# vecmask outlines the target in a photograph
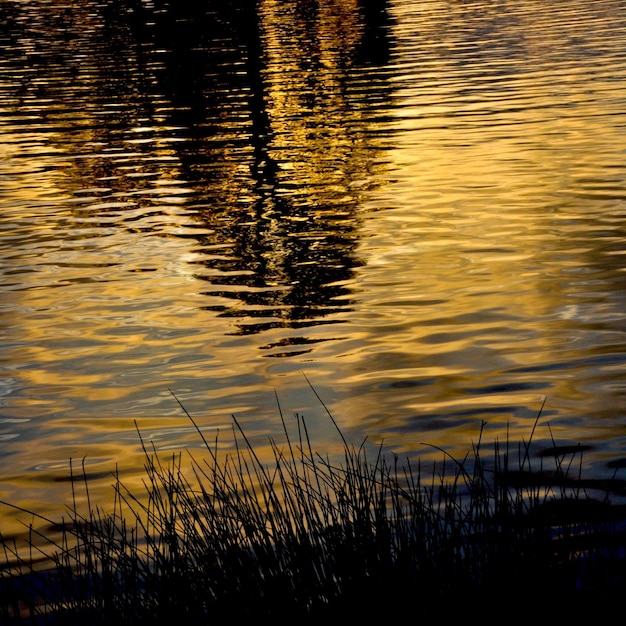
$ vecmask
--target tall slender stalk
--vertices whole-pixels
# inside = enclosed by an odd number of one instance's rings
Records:
[[[130,491],[115,471],[111,511],[93,505],[84,464],[78,474],[71,465],[71,502],[67,520],[61,520],[62,539],[47,551],[39,546],[49,539],[33,522],[55,522],[13,506],[30,517],[25,552],[16,539],[0,536],[3,560],[0,566],[0,624],[171,624],[175,619],[201,625],[219,619],[280,618],[318,620],[330,615],[371,616],[381,607],[385,617],[400,616],[418,600],[422,616],[430,606],[492,596],[513,585],[518,593],[538,593],[548,584],[554,597],[568,599],[591,595],[605,599],[626,581],[622,527],[611,516],[615,508],[587,496],[580,471],[570,477],[577,449],[555,456],[554,481],[546,483],[543,464],[532,481],[530,445],[539,421],[534,422],[530,439],[521,443],[515,468],[508,438],[504,446],[496,440],[491,455],[484,450],[484,427],[466,455],[458,460],[441,448],[442,460],[427,473],[419,460],[416,465],[385,456],[383,448],[349,444],[332,415],[343,445],[342,461],[322,456],[314,450],[304,418],[296,416],[297,437],[292,436],[279,406],[285,443],[269,439],[273,459],[267,463],[256,453],[238,420],[233,417],[234,454],[219,455],[218,436],[209,443],[195,420],[185,412],[204,443],[202,456],[189,454],[190,470],[185,473],[182,454],[163,457],[138,434],[145,455],[143,490]],[[581,523],[577,516],[591,504],[606,507],[600,524]],[[568,518],[555,521],[556,504],[578,503]],[[41,556],[50,560],[48,571],[38,571]]]

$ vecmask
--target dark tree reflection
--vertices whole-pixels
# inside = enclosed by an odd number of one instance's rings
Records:
[[[41,116],[72,113],[55,131],[59,146],[72,152],[72,166],[66,174],[75,189],[98,188],[105,179],[119,201],[125,193],[154,212],[160,208],[143,197],[155,179],[183,181],[193,192],[186,203],[189,213],[203,225],[195,251],[201,253],[193,272],[207,297],[207,308],[235,319],[239,333],[255,333],[272,326],[292,328],[340,321],[331,314],[349,311],[352,294],[348,284],[358,264],[359,210],[362,194],[375,184],[377,163],[380,159],[381,132],[390,92],[384,67],[389,53],[385,0],[265,0],[183,1],[116,0],[100,3],[56,3],[51,0],[34,9],[18,9],[5,19],[24,25],[28,35],[42,38],[28,53],[24,93],[35,99],[32,84],[56,105],[41,108]],[[53,75],[67,76],[67,80],[54,83]]]
[[[160,80],[172,104],[171,123],[189,130],[179,152],[186,177],[201,191],[198,214],[212,232],[200,241],[207,251],[204,271],[198,267],[197,276],[210,284],[205,294],[233,299],[240,304],[216,307],[222,315],[248,318],[238,326],[242,333],[257,332],[271,326],[298,326],[325,323],[330,313],[349,310],[350,292],[346,285],[359,261],[357,256],[359,196],[371,181],[371,169],[376,156],[370,140],[371,129],[388,89],[383,79],[367,93],[360,77],[359,66],[383,64],[388,56],[385,3],[368,0],[330,4],[311,0],[282,1],[262,0],[254,2],[195,3],[181,2],[161,5],[139,21],[155,25],[136,31],[164,51],[166,69]]]

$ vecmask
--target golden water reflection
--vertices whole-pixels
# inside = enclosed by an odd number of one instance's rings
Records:
[[[623,361],[623,309],[624,191],[623,126],[614,127],[624,104],[623,88],[612,79],[626,70],[623,49],[611,49],[612,36],[603,29],[617,24],[618,14],[605,7],[590,11],[579,3],[570,6],[573,19],[558,32],[575,43],[563,51],[561,38],[553,43],[553,13],[538,19],[537,4],[528,1],[489,24],[494,14],[468,21],[468,5],[410,4],[397,7],[397,21],[407,26],[398,28],[397,49],[403,69],[395,95],[396,146],[389,154],[394,183],[369,196],[370,218],[365,222],[359,251],[365,260],[356,289],[364,294],[365,305],[356,309],[369,340],[354,351],[355,374],[347,380],[364,391],[349,405],[356,415],[368,415],[372,399],[364,390],[377,386],[381,422],[398,427],[398,406],[402,406],[408,424],[434,425],[432,436],[419,429],[403,428],[405,450],[411,450],[422,440],[442,443],[441,415],[455,415],[454,423],[464,432],[475,428],[477,414],[504,426],[517,419],[526,424],[547,397],[550,414],[566,417],[554,430],[568,439],[581,411],[587,429],[590,418],[603,424],[601,432],[616,436],[620,427],[608,425],[623,411],[623,382],[611,387],[610,398],[598,393],[602,368],[612,375]],[[607,50],[606,66],[594,61],[599,44]]]
[[[2,356],[0,428],[2,499],[55,508],[64,498],[69,458],[85,458],[97,491],[106,491],[116,462],[128,483],[140,484],[142,456],[135,425],[163,452],[200,444],[170,390],[177,394],[209,435],[230,429],[230,415],[235,413],[258,446],[281,430],[274,389],[287,416],[296,411],[308,416],[311,435],[325,447],[337,439],[303,372],[353,440],[384,441],[390,450],[410,455],[430,453],[424,443],[465,451],[485,419],[488,437],[526,436],[545,399],[544,416],[559,441],[590,444],[589,463],[601,474],[609,460],[624,457],[621,419],[624,409],[624,269],[626,45],[618,2],[519,3],[260,1],[256,12],[242,2],[194,9],[178,4],[169,7],[76,1],[61,13],[54,2],[3,3],[7,56],[0,74],[0,260]]]

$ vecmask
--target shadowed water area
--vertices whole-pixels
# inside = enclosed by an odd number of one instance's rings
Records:
[[[0,4],[0,478],[0,498],[52,514],[67,500],[68,461],[83,459],[95,490],[108,488],[114,466],[129,485],[142,478],[143,458],[135,426],[161,450],[195,447],[199,440],[171,392],[175,393],[209,438],[228,429],[234,413],[253,442],[264,442],[280,428],[275,389],[285,415],[302,412],[319,447],[337,438],[304,373],[352,441],[367,437],[402,455],[433,454],[425,443],[465,452],[485,421],[487,439],[528,437],[539,408],[558,444],[586,446],[584,461],[597,476],[609,476],[626,461],[625,419],[626,397],[626,38],[624,1],[543,1],[291,0],[196,2],[6,0]],[[0,520],[8,526],[24,515],[1,509]],[[547,448],[553,442],[541,425],[535,438]]]

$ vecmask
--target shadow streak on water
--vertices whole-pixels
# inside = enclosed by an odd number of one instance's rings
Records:
[[[182,194],[185,214],[198,222],[195,228],[185,228],[184,238],[198,231],[191,273],[206,284],[207,309],[236,319],[236,333],[250,334],[274,327],[300,327],[331,322],[330,314],[350,311],[350,291],[344,286],[360,263],[356,253],[359,197],[371,184],[371,170],[376,159],[363,118],[373,121],[384,109],[387,87],[383,73],[377,86],[356,84],[347,76],[356,66],[386,59],[388,50],[379,16],[384,14],[384,3],[347,3],[341,14],[317,12],[317,2],[297,2],[294,7],[263,2],[186,3],[145,3],[121,0],[104,3],[101,8],[75,5],[59,12],[54,4],[41,3],[32,34],[29,11],[4,18],[23,30],[21,43],[45,32],[65,32],[65,37],[41,37],[23,57],[22,81],[14,95],[19,111],[33,106],[52,146],[59,145],[59,156],[70,160],[70,167],[61,169],[69,196],[89,191],[101,203],[89,206],[89,237],[103,234],[92,229],[125,228],[149,236],[177,236],[175,225],[164,233],[156,216],[168,200],[179,203]],[[156,179],[177,181],[170,198],[153,190]],[[307,340],[298,334],[281,339],[284,344],[295,343],[299,354]],[[273,356],[289,356],[292,352],[274,352],[263,346]],[[378,20],[373,25],[363,21],[369,14]],[[77,204],[73,217],[83,217]]]
[[[138,6],[131,15],[136,47],[160,50],[159,87],[171,104],[167,124],[185,130],[185,139],[176,149],[185,181],[192,187],[195,201],[188,204],[208,231],[198,240],[194,277],[209,283],[204,295],[213,303],[205,307],[225,317],[237,318],[236,333],[252,334],[276,327],[300,328],[337,322],[328,316],[350,310],[350,291],[344,286],[360,263],[357,254],[359,196],[368,186],[377,152],[371,146],[361,118],[373,119],[384,110],[386,87],[384,74],[376,88],[351,83],[349,75],[357,65],[385,61],[389,53],[383,30],[384,3],[366,3],[363,12],[356,2],[324,12],[316,2],[280,3],[224,2],[217,8],[179,2],[140,16]],[[294,356],[310,350],[311,341],[299,333],[283,337],[281,344],[260,346],[271,356]],[[375,24],[364,21],[368,14]]]

